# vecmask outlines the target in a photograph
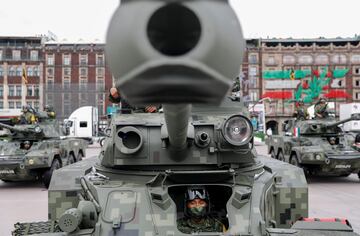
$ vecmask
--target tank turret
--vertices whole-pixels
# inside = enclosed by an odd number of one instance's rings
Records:
[[[10,135],[12,139],[17,140],[40,140],[47,139],[60,138],[60,132],[59,134],[60,128],[58,122],[54,121],[50,121],[52,122],[42,122],[38,124],[33,124],[29,125],[27,124],[11,126],[6,124],[0,123],[0,127],[7,129],[11,131]]]

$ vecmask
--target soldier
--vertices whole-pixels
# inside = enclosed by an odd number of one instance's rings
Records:
[[[209,216],[210,207],[210,203],[208,193],[205,187],[201,186],[193,186],[188,188],[185,194],[184,208],[184,213],[185,217],[178,220],[177,223],[177,228],[183,233],[187,234],[203,232],[225,232],[226,230],[225,226],[219,221]]]
[[[305,120],[309,118],[309,114],[306,107],[305,108],[304,103],[301,99],[298,103],[298,105],[293,115],[293,116],[297,118],[295,119],[301,120]]]
[[[54,119],[56,118],[56,114],[52,106],[48,105],[45,105],[44,110],[47,114],[50,119]]]
[[[118,90],[114,87],[110,88],[109,97],[110,102],[117,104],[121,103],[121,113],[126,114],[128,114],[132,112],[130,111],[139,112],[153,113],[157,112],[158,108],[156,106],[150,105],[143,108],[139,108],[131,106],[124,98],[122,98]]]
[[[330,145],[335,145],[336,143],[336,138],[334,137],[330,137],[329,140]]]
[[[30,105],[26,105],[22,107],[22,115],[20,117],[20,123],[25,124],[32,124],[36,123],[36,119],[35,114],[33,110]]]
[[[315,111],[315,118],[327,118],[328,116],[327,106],[327,102],[325,98],[320,98],[320,99],[316,104],[314,109]]]
[[[23,149],[28,150],[30,149],[31,145],[30,141],[24,141],[23,145]]]

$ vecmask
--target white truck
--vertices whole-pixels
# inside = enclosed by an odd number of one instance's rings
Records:
[[[69,118],[64,120],[64,124],[68,130],[68,137],[75,137],[85,139],[91,143],[99,138],[99,123],[98,108],[90,106],[85,106],[77,109],[69,116]]]
[[[360,103],[349,103],[347,104],[340,104],[340,108],[339,115],[340,120],[350,118],[352,114],[360,113]],[[349,122],[348,122],[343,125],[343,130],[346,132],[359,132],[360,130],[360,121],[354,120]]]

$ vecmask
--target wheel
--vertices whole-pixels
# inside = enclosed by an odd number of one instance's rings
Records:
[[[44,173],[42,177],[42,180],[46,188],[48,188],[50,184],[52,175],[54,171],[62,167],[61,166],[61,165],[58,159],[55,158],[52,163],[51,167],[47,170]]]
[[[277,159],[281,161],[285,161],[285,158],[283,153],[282,150],[280,150],[277,156]]]
[[[74,158],[74,154],[70,154],[68,162],[69,165],[75,163],[76,161],[75,156]]]
[[[102,148],[105,142],[105,138],[101,138],[99,142],[99,143]]]
[[[300,164],[299,163],[298,159],[296,155],[292,155],[290,159],[290,164],[292,164],[293,165],[301,168]]]

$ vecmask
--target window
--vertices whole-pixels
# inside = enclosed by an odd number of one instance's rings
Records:
[[[63,55],[63,65],[65,65],[69,66],[71,62],[70,55],[66,54],[67,55]]]
[[[21,86],[15,86],[16,90],[15,96],[21,96],[22,90]]]
[[[27,67],[27,76],[33,76],[33,68],[31,67]]]
[[[9,101],[9,107],[10,109],[14,109],[15,107],[15,102],[13,101]]]
[[[15,76],[16,74],[16,70],[14,66],[11,66],[9,70],[9,76]]]
[[[300,64],[311,64],[313,63],[313,59],[312,56],[308,55],[303,55],[301,56],[300,56],[298,60]]]
[[[3,96],[4,89],[3,85],[0,85],[0,98],[4,97]]]
[[[295,56],[291,55],[285,55],[283,58],[283,64],[292,65],[296,63],[296,59]]]
[[[250,64],[254,64],[258,63],[258,59],[256,58],[258,58],[256,54],[250,54],[249,57],[249,62]]]
[[[53,94],[52,93],[48,93],[46,96],[46,104],[48,105],[52,105],[53,103]]]
[[[96,60],[96,65],[99,66],[104,66],[105,62],[104,64],[104,55],[97,55]]]
[[[271,56],[269,57],[268,58],[266,62],[267,65],[276,65],[276,62],[275,57]]]
[[[86,128],[87,126],[87,122],[85,121],[81,121],[80,124],[80,128]]]
[[[87,76],[87,71],[88,73],[87,68],[80,68],[80,76],[85,76],[83,77]]]
[[[20,101],[16,101],[15,103],[16,105],[16,109],[21,109],[21,102]]]
[[[105,84],[103,79],[97,79],[97,84],[96,84],[98,92],[99,91],[104,91],[105,87]]]
[[[85,54],[80,54],[79,60],[79,64],[82,66],[86,66],[88,62],[88,56]]]
[[[0,109],[3,109],[4,107],[3,101],[1,99],[0,101]]]
[[[63,75],[66,76],[70,76],[71,74],[71,69],[66,67],[67,68],[63,68]]]
[[[88,105],[88,94],[86,93],[80,93],[79,100],[80,100],[79,104],[80,103],[79,105],[81,106],[85,106]]]
[[[7,86],[9,87],[9,96],[15,96],[15,87],[16,86],[12,85]]]
[[[353,74],[358,75],[360,75],[360,67],[354,67],[353,70]]]
[[[347,59],[346,55],[338,54],[336,54],[332,56],[331,61],[335,64],[345,64],[347,63]]]
[[[351,60],[352,63],[356,64],[360,64],[360,55],[352,55],[350,60]]]
[[[2,58],[3,55],[3,51],[1,50],[0,50],[0,60],[3,60],[3,56]]]
[[[16,76],[22,76],[22,66],[21,68],[20,66],[16,68]]]
[[[252,76],[256,76],[257,74],[257,67],[252,66],[250,67],[249,68],[249,75]]]
[[[354,91],[353,98],[355,100],[360,100],[360,91]]]
[[[31,85],[29,86],[27,86],[27,96],[33,96],[33,86]]]
[[[4,67],[0,66],[0,76],[4,76],[3,68]]]
[[[80,79],[80,89],[82,90],[86,90],[87,88],[87,79]]]
[[[52,79],[47,79],[47,89],[53,89],[54,87],[54,80]]]
[[[39,85],[34,85],[34,95],[35,97],[39,97]]]
[[[54,55],[47,55],[47,65],[54,65]]]
[[[100,77],[104,76],[104,68],[97,68],[96,70],[96,74],[99,78]]]
[[[13,50],[12,53],[12,59],[15,60],[20,60],[21,58],[21,51],[19,50]]]
[[[360,87],[360,79],[358,78],[359,79],[355,79],[354,82],[354,87]]]
[[[34,108],[37,110],[39,110],[40,106],[38,101],[34,101]]]
[[[36,66],[35,68],[34,66],[34,76],[40,76],[39,69],[40,68]]]
[[[31,50],[30,53],[30,60],[36,61],[37,59],[38,61],[38,51],[34,50]]]
[[[329,60],[327,55],[318,55],[315,60],[316,64],[325,65],[329,63]]]
[[[70,78],[64,78],[63,81],[63,88],[66,89],[70,89],[70,81],[71,83]]]
[[[54,75],[54,68],[47,68],[47,76],[49,76],[53,77]]]

